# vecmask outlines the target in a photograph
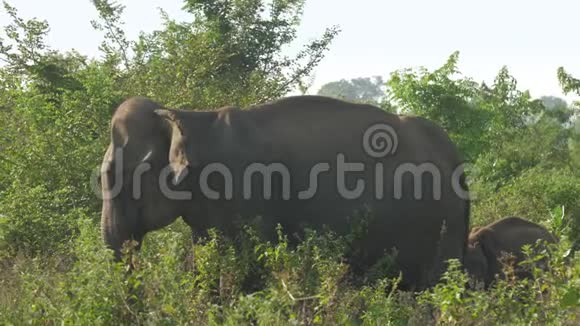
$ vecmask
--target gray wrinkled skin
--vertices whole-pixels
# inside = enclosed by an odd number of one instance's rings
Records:
[[[166,109],[146,98],[130,98],[120,105],[111,120],[111,145],[103,160],[102,189],[104,195],[111,192],[115,180],[114,171],[119,167],[123,172],[123,184],[120,196],[103,200],[102,231],[104,240],[117,254],[125,241],[132,239],[141,242],[146,233],[166,226],[181,215],[196,233],[203,233],[214,226],[228,236],[234,236],[243,222],[261,216],[260,226],[266,238],[276,240],[275,227],[279,223],[289,235],[300,234],[306,225],[317,230],[327,226],[338,234],[346,234],[351,231],[357,212],[369,211],[371,217],[365,235],[353,243],[357,254],[353,257],[353,266],[365,270],[393,248],[398,252],[396,260],[403,273],[403,285],[420,289],[435,283],[445,268],[445,261],[452,258],[463,260],[469,224],[469,202],[459,197],[451,187],[452,172],[462,163],[454,145],[440,127],[422,118],[398,116],[369,105],[357,104],[316,96],[297,96],[243,109],[227,107],[214,111],[187,111]],[[262,182],[253,182],[251,188],[253,196],[249,199],[242,197],[243,169],[252,162],[285,164],[292,177],[289,200],[283,200],[280,180],[273,178],[272,199],[263,200]],[[424,199],[414,199],[413,177],[409,175],[403,179],[403,198],[395,199],[393,194],[395,170],[401,163],[433,163],[441,171],[441,200],[433,200],[431,176],[423,176]],[[201,170],[210,163],[223,163],[232,171],[234,186],[232,200],[206,198],[202,193],[198,182]],[[398,144],[395,152],[379,158],[370,157],[362,145],[364,131],[376,123],[388,124],[396,133]],[[365,180],[365,190],[358,199],[345,199],[337,192],[337,154],[343,154],[348,162],[359,162],[365,165],[365,172],[346,173],[347,189],[354,189],[358,180]],[[157,182],[158,175],[168,164],[171,168],[171,177],[181,181],[173,190],[187,190],[193,193],[192,200],[172,200],[163,196]],[[330,171],[319,175],[316,196],[305,200],[298,198],[298,192],[309,188],[311,166],[322,162],[330,163]],[[142,199],[131,198],[132,172],[143,160],[152,166],[142,177]],[[376,199],[374,166],[378,163],[384,164],[384,197]],[[223,180],[218,174],[208,178],[211,188],[223,194]],[[121,148],[124,160],[120,163],[112,150]]]
[[[539,225],[518,217],[507,217],[483,227],[472,230],[469,236],[468,245],[464,261],[464,265],[467,271],[475,281],[483,282],[487,288],[492,284],[496,277],[502,275],[502,259],[511,256],[516,269],[516,276],[525,277],[529,277],[529,274],[518,267],[517,264],[525,259],[522,249],[523,245],[535,245],[538,240],[544,240],[549,243],[555,243],[559,240],[551,234],[548,230]]]

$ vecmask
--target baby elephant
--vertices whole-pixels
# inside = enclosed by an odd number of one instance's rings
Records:
[[[468,273],[479,282],[483,282],[486,288],[494,281],[495,276],[502,273],[502,258],[505,254],[512,255],[515,259],[514,266],[525,259],[522,249],[523,246],[528,244],[533,246],[538,240],[544,240],[550,243],[554,243],[558,241],[548,230],[539,225],[518,217],[507,217],[483,227],[473,229],[469,235],[468,244],[468,248],[465,257],[464,263]],[[522,277],[529,276],[523,273],[516,270],[516,275]]]

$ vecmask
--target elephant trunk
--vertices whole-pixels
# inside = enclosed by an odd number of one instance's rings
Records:
[[[117,261],[121,259],[121,248],[124,242],[129,239],[127,232],[125,232],[126,228],[123,224],[123,218],[118,210],[114,208],[111,199],[103,202],[103,205],[101,219],[101,231],[103,240],[109,249],[113,250]]]
[[[121,250],[125,242],[130,240],[134,240],[138,243],[133,249],[140,250],[142,240],[145,233],[137,222],[138,211],[134,206],[124,207],[122,197],[112,200],[104,200],[103,205],[101,219],[101,230],[103,239],[108,248],[113,250],[117,261],[121,260]]]

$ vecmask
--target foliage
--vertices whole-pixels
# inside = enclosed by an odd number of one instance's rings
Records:
[[[307,77],[320,60],[338,29],[329,28],[322,37],[311,42],[292,58],[282,55],[282,48],[294,40],[303,2],[298,0],[262,1],[187,1],[184,8],[196,19],[191,23],[173,21],[163,13],[164,29],[141,35],[136,41],[127,39],[122,28],[123,6],[104,0],[94,2],[100,18],[92,24],[106,34],[101,46],[104,56],[101,60],[89,59],[75,52],[62,53],[51,49],[44,43],[49,27],[47,22],[35,19],[27,20],[18,17],[16,9],[4,2],[4,7],[12,20],[0,38],[0,58],[6,63],[0,70],[0,111],[3,126],[0,132],[0,210],[2,217],[0,233],[10,250],[50,251],[68,241],[77,227],[66,218],[81,208],[97,217],[100,203],[95,195],[94,171],[102,158],[109,136],[109,123],[113,109],[127,96],[147,95],[168,106],[186,106],[190,108],[216,108],[226,105],[246,105],[277,98],[300,85],[301,79]],[[33,231],[47,232],[46,237]]]
[[[574,77],[568,73],[566,71],[563,67],[559,67],[557,72],[560,83],[565,93],[574,92],[578,94],[580,93],[580,80]]]
[[[485,112],[475,110],[472,102],[476,94],[476,84],[468,78],[456,80],[452,78],[458,73],[457,68],[458,53],[454,53],[442,67],[432,72],[428,72],[425,68],[413,69],[406,69],[392,73],[390,79],[387,83],[388,87],[387,91],[390,101],[394,103],[400,113],[412,114],[422,116],[436,122],[445,128],[459,147],[470,159],[483,150],[487,145],[483,136],[485,128],[481,123]]]
[[[473,220],[478,224],[490,222],[502,216],[524,216],[528,219],[537,222],[542,222],[549,212],[558,207],[564,206],[567,219],[572,222],[573,217],[578,216],[580,207],[580,190],[578,186],[580,177],[577,173],[569,168],[544,169],[539,167],[528,170],[499,189],[484,189],[485,185],[478,184],[474,186],[474,192],[480,198],[475,204]]]
[[[565,101],[554,98],[531,99],[529,92],[518,91],[516,81],[505,68],[501,68],[492,86],[479,85],[468,78],[461,77],[457,70],[458,52],[452,54],[442,67],[431,72],[424,68],[395,71],[387,83],[390,99],[401,113],[423,116],[437,122],[446,129],[470,165],[468,169],[471,182],[470,186],[474,204],[472,219],[474,225],[490,222],[505,216],[515,215],[538,221],[551,210],[564,206],[571,239],[580,239],[579,225],[580,203],[577,197],[580,193],[578,148],[579,130],[575,107],[569,107]],[[574,79],[569,75],[564,81],[570,82],[564,88],[572,90]]]
[[[418,298],[419,302],[441,308],[438,323],[446,325],[485,325],[489,324],[516,325],[522,324],[535,325],[560,325],[567,324],[571,325],[577,323],[578,311],[570,308],[578,303],[578,283],[576,279],[580,270],[578,260],[571,262],[571,266],[564,263],[565,246],[552,246],[534,254],[531,247],[527,248],[527,259],[520,265],[531,272],[534,278],[518,281],[514,276],[513,267],[505,267],[506,278],[498,279],[493,287],[487,291],[478,291],[466,289],[465,285],[468,280],[467,276],[460,269],[460,265],[457,261],[452,264],[444,277],[444,281],[432,289],[421,294]],[[540,268],[539,260],[547,257],[551,257],[547,270]]]
[[[467,278],[457,261],[452,262],[441,283],[432,289],[415,295],[397,290],[398,279],[380,279],[358,288],[348,281],[348,268],[340,259],[345,239],[329,234],[309,233],[304,242],[292,249],[283,236],[277,244],[261,241],[248,230],[248,246],[234,246],[214,231],[206,240],[192,247],[187,226],[181,221],[164,230],[152,234],[139,254],[130,246],[126,247],[124,262],[113,264],[110,251],[106,250],[92,221],[81,213],[78,217],[79,236],[70,243],[70,253],[63,255],[42,255],[35,258],[19,256],[6,258],[0,262],[4,266],[11,266],[0,271],[0,283],[3,288],[0,298],[0,319],[6,324],[196,324],[318,325],[337,324],[388,325],[431,324],[435,322],[445,325],[470,324],[575,324],[580,310],[580,261],[576,258],[568,263],[564,257],[568,248],[568,242],[536,252],[528,250],[528,259],[521,264],[535,275],[533,279],[518,281],[512,278],[501,280],[488,292],[466,288]],[[264,287],[250,292],[244,290],[245,270],[257,262],[263,262]],[[538,263],[543,258],[548,258],[547,269],[540,269]]]
[[[384,82],[381,76],[375,76],[371,78],[356,78],[349,80],[341,79],[343,80],[328,83],[323,85],[318,91],[318,95],[338,98],[354,102],[373,104],[377,105],[380,104],[384,96]]]
[[[541,109],[539,101],[533,101],[528,92],[521,92],[517,90],[515,79],[509,75],[507,68],[502,68],[498,74],[492,86],[482,85],[477,84],[469,78],[461,78],[457,69],[459,53],[455,51],[443,66],[431,72],[424,68],[416,69],[406,69],[392,73],[391,78],[387,83],[390,100],[399,107],[399,112],[422,116],[438,123],[447,131],[463,153],[468,161],[475,161],[480,154],[491,151],[505,140],[512,139],[526,123],[532,114],[536,113]]]
[[[109,140],[109,123],[113,110],[126,96],[148,95],[166,106],[209,109],[227,105],[244,106],[278,98],[303,87],[339,29],[333,27],[292,55],[286,50],[296,37],[304,0],[184,0],[184,10],[191,15],[191,22],[177,22],[161,12],[164,24],[160,30],[141,34],[135,41],[127,38],[123,29],[123,6],[107,0],[93,0],[99,18],[92,25],[104,34],[101,59],[88,58],[78,53],[52,50],[45,42],[49,27],[47,21],[20,18],[15,8],[4,2],[4,8],[11,20],[0,35],[0,192],[0,320],[4,324],[331,324],[396,325],[437,323],[451,324],[575,324],[580,311],[580,260],[574,253],[580,246],[580,137],[579,104],[546,97],[537,100],[517,88],[517,82],[504,67],[491,85],[479,84],[458,72],[459,53],[452,54],[444,65],[432,71],[420,67],[393,72],[385,83],[380,77],[343,80],[324,85],[319,94],[378,105],[387,110],[423,116],[444,127],[469,163],[473,198],[472,225],[480,225],[508,215],[518,215],[549,227],[563,241],[547,252],[530,253],[526,264],[535,277],[529,280],[502,279],[489,291],[475,291],[465,286],[469,279],[453,261],[441,284],[420,294],[399,291],[397,278],[389,278],[393,262],[387,258],[370,271],[365,284],[356,286],[343,259],[350,238],[360,236],[357,229],[344,238],[328,233],[309,232],[305,240],[293,248],[280,230],[277,243],[263,242],[249,227],[237,240],[225,239],[214,229],[207,238],[193,246],[189,230],[182,221],[148,236],[140,253],[129,243],[122,263],[114,263],[99,237],[97,219],[101,205],[95,195],[94,173]],[[561,68],[557,72],[564,91],[580,94],[579,80]],[[541,257],[549,257],[548,270],[536,268]]]
[[[126,68],[119,72],[119,82],[125,89],[126,94],[149,96],[172,107],[202,108],[207,109],[230,105],[244,106],[278,98],[299,86],[302,80],[310,75],[338,31],[337,27],[328,28],[321,37],[307,44],[293,57],[282,55],[282,48],[295,40],[297,27],[302,12],[303,0],[281,0],[273,1],[253,0],[235,1],[213,0],[185,1],[184,9],[193,16],[193,22],[178,22],[169,18],[163,11],[164,29],[147,34],[142,33],[136,41],[128,41],[118,23],[124,6],[112,5],[106,0],[94,1],[103,22],[93,24],[106,32],[106,39],[102,46],[106,55],[106,62],[115,66],[120,64]]]

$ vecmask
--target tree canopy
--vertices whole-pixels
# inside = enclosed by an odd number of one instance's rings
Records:
[[[384,96],[385,92],[384,87],[385,86],[382,77],[378,76],[362,78],[356,78],[348,80],[343,79],[338,81],[328,83],[323,85],[318,91],[318,95],[333,97],[355,102],[374,104],[379,104]]]

